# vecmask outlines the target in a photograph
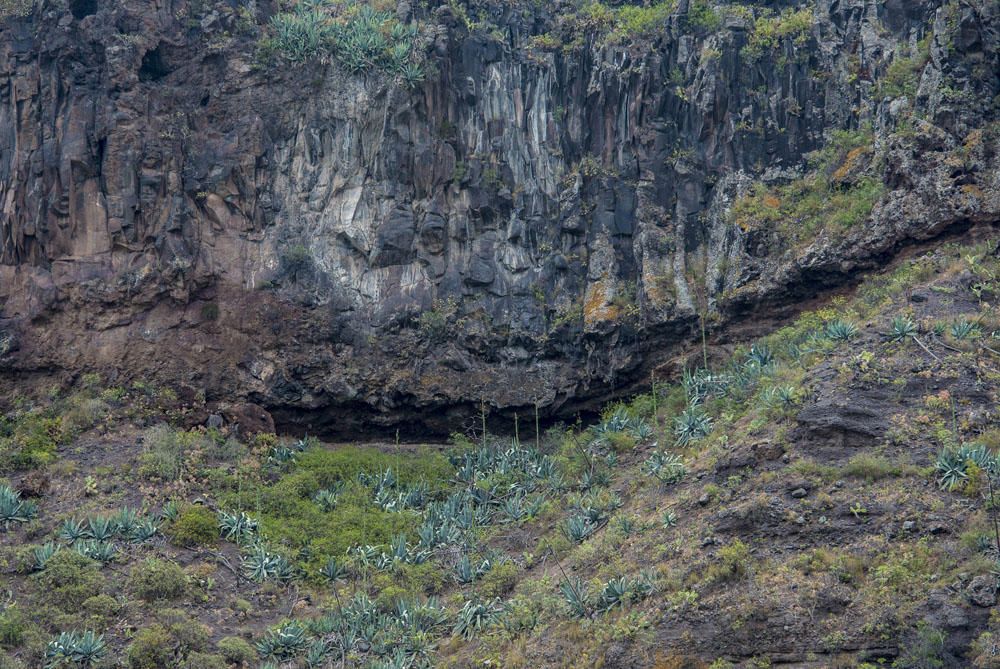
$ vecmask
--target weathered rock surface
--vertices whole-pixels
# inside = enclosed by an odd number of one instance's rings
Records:
[[[743,55],[751,20],[730,17],[717,32],[689,28],[684,0],[652,42],[618,47],[591,36],[580,47],[549,52],[528,49],[532,36],[558,30],[559,6],[483,5],[497,31],[472,30],[446,5],[424,12],[431,73],[415,91],[375,74],[350,76],[334,63],[258,67],[255,34],[277,8],[267,0],[246,3],[173,0],[43,0],[29,16],[4,18],[0,33],[0,364],[6,386],[58,371],[102,371],[114,381],[149,377],[188,387],[210,400],[241,398],[270,410],[278,422],[336,431],[366,423],[452,429],[485,402],[492,410],[538,407],[548,415],[564,415],[602,400],[681,348],[705,311],[720,328],[768,305],[788,305],[878,266],[904,245],[973,224],[1000,221],[1000,167],[991,129],[997,114],[1000,16],[994,2],[817,0],[812,28],[803,40],[783,40],[772,57],[757,61]],[[754,179],[795,176],[832,130],[872,125],[888,191],[866,222],[840,235],[821,234],[803,249],[780,248],[731,224],[727,209]],[[882,95],[876,83],[894,59],[927,36],[932,44],[913,99]]]

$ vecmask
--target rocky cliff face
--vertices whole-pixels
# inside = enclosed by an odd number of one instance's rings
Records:
[[[712,6],[680,0],[650,25],[630,29],[619,11],[603,17],[562,6],[502,3],[395,8],[400,20],[418,25],[427,76],[413,88],[376,71],[352,74],[333,59],[319,57],[297,64],[261,57],[260,44],[278,7],[267,1],[41,0],[6,8],[0,38],[0,296],[4,384],[24,383],[35,374],[96,370],[122,377],[167,379],[211,400],[244,396],[270,408],[280,420],[328,430],[367,423],[443,427],[479,410],[539,408],[548,415],[566,415],[633,381],[682,348],[702,324],[718,332],[765,307],[789,304],[851,279],[907,245],[962,227],[1000,221],[1000,167],[996,153],[1000,58],[1000,9],[990,0],[827,0]],[[784,234],[798,219],[775,223],[754,210],[738,221],[733,207],[807,174],[807,155],[826,146],[829,193],[846,198],[863,178],[869,200],[846,225],[813,227],[797,241]],[[836,130],[851,130],[864,139],[839,152]]]

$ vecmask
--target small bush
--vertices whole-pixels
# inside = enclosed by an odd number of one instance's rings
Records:
[[[184,663],[181,665],[181,669],[227,669],[227,663],[223,656],[196,651],[190,653]]]
[[[253,646],[248,642],[242,638],[229,636],[222,638],[217,644],[217,649],[227,662],[238,665],[249,665],[257,659],[257,654]]]
[[[179,512],[177,517],[166,526],[164,531],[173,544],[188,547],[215,545],[218,534],[218,527],[215,514],[206,507],[199,505],[188,505]]]
[[[173,639],[167,629],[158,622],[137,632],[132,644],[128,647],[126,655],[127,663],[130,669],[158,669],[162,667],[175,666],[174,657]]]
[[[189,461],[204,457],[214,449],[211,438],[201,431],[177,431],[165,424],[161,424],[148,429],[144,436],[144,451],[140,458],[140,474],[146,478],[155,480],[170,481],[179,479]]]
[[[189,666],[208,669],[213,669],[218,665],[212,664],[216,656],[202,654],[208,642],[210,629],[194,620],[181,610],[168,609],[161,612],[161,622],[154,623],[138,632],[126,653],[127,664],[130,669],[159,669],[163,667],[188,667],[186,660],[209,662],[206,664],[195,664]]]
[[[514,562],[510,561],[495,566],[480,578],[478,589],[481,595],[488,598],[503,597],[512,591],[518,580],[519,568]]]
[[[149,601],[164,599],[171,599],[181,596],[184,592],[187,585],[187,577],[179,565],[171,561],[150,558],[133,568],[129,581],[130,586],[140,598]]]
[[[31,577],[46,600],[64,611],[77,611],[87,599],[100,593],[106,581],[99,570],[99,563],[72,550],[62,550],[53,555],[47,563],[45,570],[36,574]]]
[[[88,622],[90,627],[101,628],[106,628],[121,609],[121,604],[113,597],[107,594],[100,594],[87,598],[83,603],[83,611],[88,614]]]
[[[0,612],[0,647],[8,649],[17,648],[23,643],[27,629],[29,624],[24,615],[17,606],[11,606]]]

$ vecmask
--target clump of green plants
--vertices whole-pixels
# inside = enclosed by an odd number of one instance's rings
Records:
[[[643,473],[652,476],[665,485],[674,484],[682,480],[687,473],[687,469],[680,457],[674,454],[656,450],[643,464],[642,469]]]
[[[6,529],[15,524],[25,523],[34,518],[37,513],[37,507],[34,503],[21,499],[20,491],[16,491],[7,485],[0,485],[0,528]]]
[[[177,598],[185,592],[188,582],[188,578],[180,566],[171,561],[154,558],[150,558],[133,568],[129,578],[129,586],[139,598],[149,601]]]
[[[850,322],[840,319],[834,319],[827,324],[825,331],[826,336],[832,341],[847,342],[856,336],[858,332],[857,326]]]
[[[420,32],[415,24],[404,24],[391,12],[378,10],[367,4],[348,5],[336,18],[331,11],[341,6],[323,0],[315,2],[301,2],[292,11],[279,13],[272,17],[270,25],[271,35],[264,47],[275,51],[288,61],[303,63],[329,54],[350,72],[355,74],[371,71],[381,71],[391,74],[411,88],[423,81],[425,74],[422,58],[416,44]]]
[[[920,75],[930,58],[930,35],[918,42],[915,50],[907,48],[897,55],[889,65],[884,75],[878,82],[878,91],[881,96],[892,98],[907,97],[911,98],[915,96]]]
[[[0,419],[0,469],[30,469],[48,465],[55,460],[58,448],[68,438],[61,419],[51,407],[25,409]]]
[[[964,486],[969,482],[971,473],[975,470],[989,473],[995,476],[1000,470],[996,455],[983,445],[979,444],[963,444],[957,448],[946,448],[940,452],[935,462],[935,468],[938,476],[937,481],[939,487],[946,490],[954,490]]]
[[[54,553],[46,562],[45,569],[29,577],[45,600],[64,611],[75,611],[81,608],[85,600],[100,593],[106,582],[100,571],[98,562],[75,551],[63,550]]]
[[[692,405],[685,409],[680,415],[675,418],[674,431],[677,446],[684,447],[705,437],[711,432],[712,418],[701,407]]]
[[[166,524],[164,532],[171,542],[181,546],[188,547],[211,545],[215,544],[218,534],[218,527],[215,514],[208,508],[201,505],[192,504],[184,507],[179,511],[175,519]]]
[[[843,233],[865,220],[885,191],[882,179],[872,172],[872,132],[868,128],[857,131],[836,131],[825,147],[810,158],[810,172],[801,178],[776,186],[756,183],[748,194],[735,201],[731,214],[733,221],[745,231],[756,228],[775,229],[793,243],[811,240],[819,230]]]
[[[814,22],[812,10],[808,9],[799,9],[787,8],[777,16],[764,13],[755,20],[746,45],[743,50],[744,57],[754,60],[758,60],[768,55],[777,49],[785,40],[790,40],[795,46],[800,47],[806,44],[810,36]]]
[[[79,667],[85,669],[93,667],[102,660],[106,653],[106,644],[102,635],[98,635],[88,629],[82,633],[72,632],[63,632],[48,644],[45,651],[46,668],[69,667]]]

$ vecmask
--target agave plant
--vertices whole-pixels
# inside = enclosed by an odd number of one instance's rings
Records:
[[[666,485],[677,483],[687,474],[687,469],[683,462],[677,455],[660,451],[656,451],[642,464],[642,472],[646,474],[654,477],[662,483]]]
[[[67,519],[63,521],[57,534],[58,538],[71,544],[75,543],[80,540],[91,537],[83,521],[79,521],[74,519]]]
[[[73,545],[73,549],[82,555],[89,558],[105,564],[114,560],[118,552],[117,546],[107,541],[101,541],[90,539],[88,540],[80,541]]]
[[[980,329],[976,324],[967,320],[962,320],[954,322],[951,326],[950,331],[953,338],[961,340],[977,337],[980,335]]]
[[[663,514],[661,518],[661,524],[663,528],[667,529],[676,526],[678,518],[675,512],[671,510],[666,510]]]
[[[336,508],[338,501],[338,491],[334,489],[321,489],[314,494],[313,501],[325,512],[330,512]]]
[[[598,597],[598,607],[601,611],[606,612],[618,607],[624,606],[627,600],[629,592],[629,582],[625,577],[611,578],[603,587]]]
[[[675,418],[674,431],[677,445],[686,446],[708,435],[711,430],[712,418],[699,407],[695,406],[690,406]]]
[[[218,522],[221,536],[225,539],[241,545],[251,542],[257,537],[258,521],[244,512],[233,514],[222,511],[218,515]]]
[[[129,541],[134,544],[140,544],[153,538],[158,532],[158,527],[156,523],[149,519],[142,519],[132,529],[129,535]]]
[[[89,668],[94,666],[106,655],[106,645],[102,636],[88,630],[80,634],[76,632],[63,632],[48,644],[45,651],[46,667],[50,668],[74,666],[72,667]]]
[[[767,388],[761,392],[760,400],[765,407],[774,410],[782,410],[789,409],[799,403],[799,396],[795,389],[791,386],[775,386]]]
[[[579,543],[583,541],[593,534],[596,529],[595,525],[587,518],[582,516],[572,516],[566,520],[564,527],[564,532],[568,538],[577,543]]]
[[[270,631],[260,640],[256,644],[257,651],[262,657],[270,659],[286,660],[296,657],[305,649],[307,643],[306,630],[298,623],[293,621]]]
[[[857,335],[858,330],[857,326],[850,322],[839,319],[835,319],[827,324],[825,331],[826,337],[833,341],[848,341]]]
[[[88,532],[88,536],[97,541],[103,542],[111,540],[118,532],[118,526],[112,518],[101,516],[93,516],[87,519]]]
[[[33,571],[41,571],[45,569],[49,561],[55,554],[61,550],[61,546],[52,542],[46,542],[45,544],[35,547],[32,552],[33,561],[32,566]]]
[[[163,506],[159,515],[160,519],[164,521],[175,521],[179,513],[179,509],[177,503],[172,500],[168,500]]]
[[[14,524],[24,523],[34,518],[37,513],[37,508],[33,503],[21,499],[20,492],[13,490],[9,485],[0,485],[0,527],[5,529]]]
[[[298,451],[283,444],[279,444],[271,448],[268,458],[269,462],[281,466],[290,464],[295,462]]]
[[[917,333],[917,328],[915,323],[909,318],[905,316],[897,316],[892,319],[890,330],[890,336],[893,341],[902,341],[908,338],[915,337]]]
[[[573,615],[580,617],[585,617],[590,615],[590,605],[588,593],[582,581],[578,577],[571,580],[564,580],[560,585],[560,591],[565,602]]]
[[[934,466],[938,473],[938,484],[941,489],[952,490],[964,484],[968,479],[968,471],[970,464],[990,474],[1000,473],[1000,463],[995,455],[984,446],[975,444],[964,444],[956,449],[945,449],[939,454]]]
[[[324,639],[317,639],[308,644],[304,660],[307,669],[318,669],[327,665],[327,658],[333,653],[333,649],[330,643]]]
[[[320,572],[325,579],[331,583],[335,583],[346,578],[348,573],[347,567],[335,558],[331,557],[321,569]]]
[[[753,344],[748,352],[745,365],[754,366],[761,369],[769,367],[774,362],[774,357],[770,348],[762,344]]]
[[[454,634],[469,639],[474,637],[497,622],[504,611],[499,599],[486,602],[477,599],[466,601],[457,616],[457,621],[454,628]]]
[[[123,536],[130,536],[133,532],[135,528],[141,521],[139,512],[135,509],[127,506],[117,512],[111,519],[116,529],[117,533]]]
[[[243,557],[242,565],[244,573],[249,579],[259,583],[269,579],[283,582],[291,580],[294,576],[293,569],[285,557],[279,554],[269,552],[263,545],[258,544],[251,547]]]

